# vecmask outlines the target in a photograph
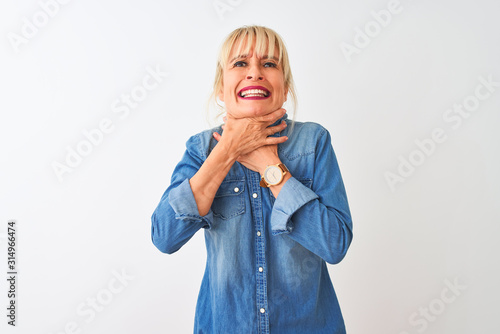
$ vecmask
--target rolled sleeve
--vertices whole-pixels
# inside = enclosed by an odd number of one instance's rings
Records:
[[[185,179],[179,186],[172,190],[169,194],[169,203],[175,213],[175,219],[194,221],[192,222],[203,222],[205,223],[204,227],[210,229],[212,224],[213,218],[213,214],[211,208],[206,216],[200,216],[198,210],[194,195],[190,186],[189,179]]]
[[[274,204],[271,216],[271,224],[272,234],[276,235],[284,233],[289,233],[294,229],[291,220],[292,215],[303,206],[309,202],[318,198],[318,195],[292,176],[283,186]]]

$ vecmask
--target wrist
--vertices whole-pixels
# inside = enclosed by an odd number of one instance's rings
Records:
[[[277,165],[281,163],[282,163],[278,156],[277,158],[270,159],[266,159],[266,161],[265,162],[260,164],[259,172],[261,176],[263,175],[267,167],[273,165]]]
[[[268,186],[271,190],[279,187],[281,190],[281,188],[286,182],[287,181],[292,177],[290,173],[291,172],[287,172],[283,177],[282,181],[279,184],[275,185]]]
[[[220,150],[221,154],[223,154],[227,160],[231,162],[231,164],[234,164],[237,160],[239,156],[239,153],[234,149],[232,145],[221,139],[215,147],[214,150],[216,149]]]
[[[268,166],[264,171],[261,177],[260,185],[263,187],[270,187],[277,186],[281,187],[290,177],[290,172],[286,166],[282,163],[277,164],[273,164]]]

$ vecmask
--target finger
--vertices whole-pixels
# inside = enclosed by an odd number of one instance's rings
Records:
[[[215,140],[220,141],[221,136],[220,135],[219,133],[215,132],[213,134],[214,139],[217,139]]]
[[[287,127],[287,125],[285,121],[282,121],[281,123],[275,126],[271,127],[269,127],[265,129],[266,137],[274,134],[283,130]]]
[[[266,138],[265,145],[274,145],[283,143],[288,140],[288,138],[287,136],[283,136],[281,137],[270,137]]]
[[[280,108],[273,112],[259,117],[261,121],[271,124],[285,115],[286,111],[284,108]]]

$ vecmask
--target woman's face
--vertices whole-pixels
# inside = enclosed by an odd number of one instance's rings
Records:
[[[225,103],[227,113],[236,118],[258,116],[267,114],[281,108],[286,99],[288,91],[285,87],[283,72],[281,66],[278,66],[278,53],[276,49],[274,55],[256,55],[253,46],[247,55],[239,55],[235,54],[235,46],[231,51],[228,63],[223,71],[223,85],[218,98]],[[238,45],[237,41],[234,45]]]

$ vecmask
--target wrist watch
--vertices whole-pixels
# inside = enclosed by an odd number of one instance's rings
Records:
[[[282,163],[279,164],[267,166],[260,182],[260,186],[263,187],[267,187],[277,185],[281,183],[283,179],[285,174],[289,173],[289,171],[286,166]]]

